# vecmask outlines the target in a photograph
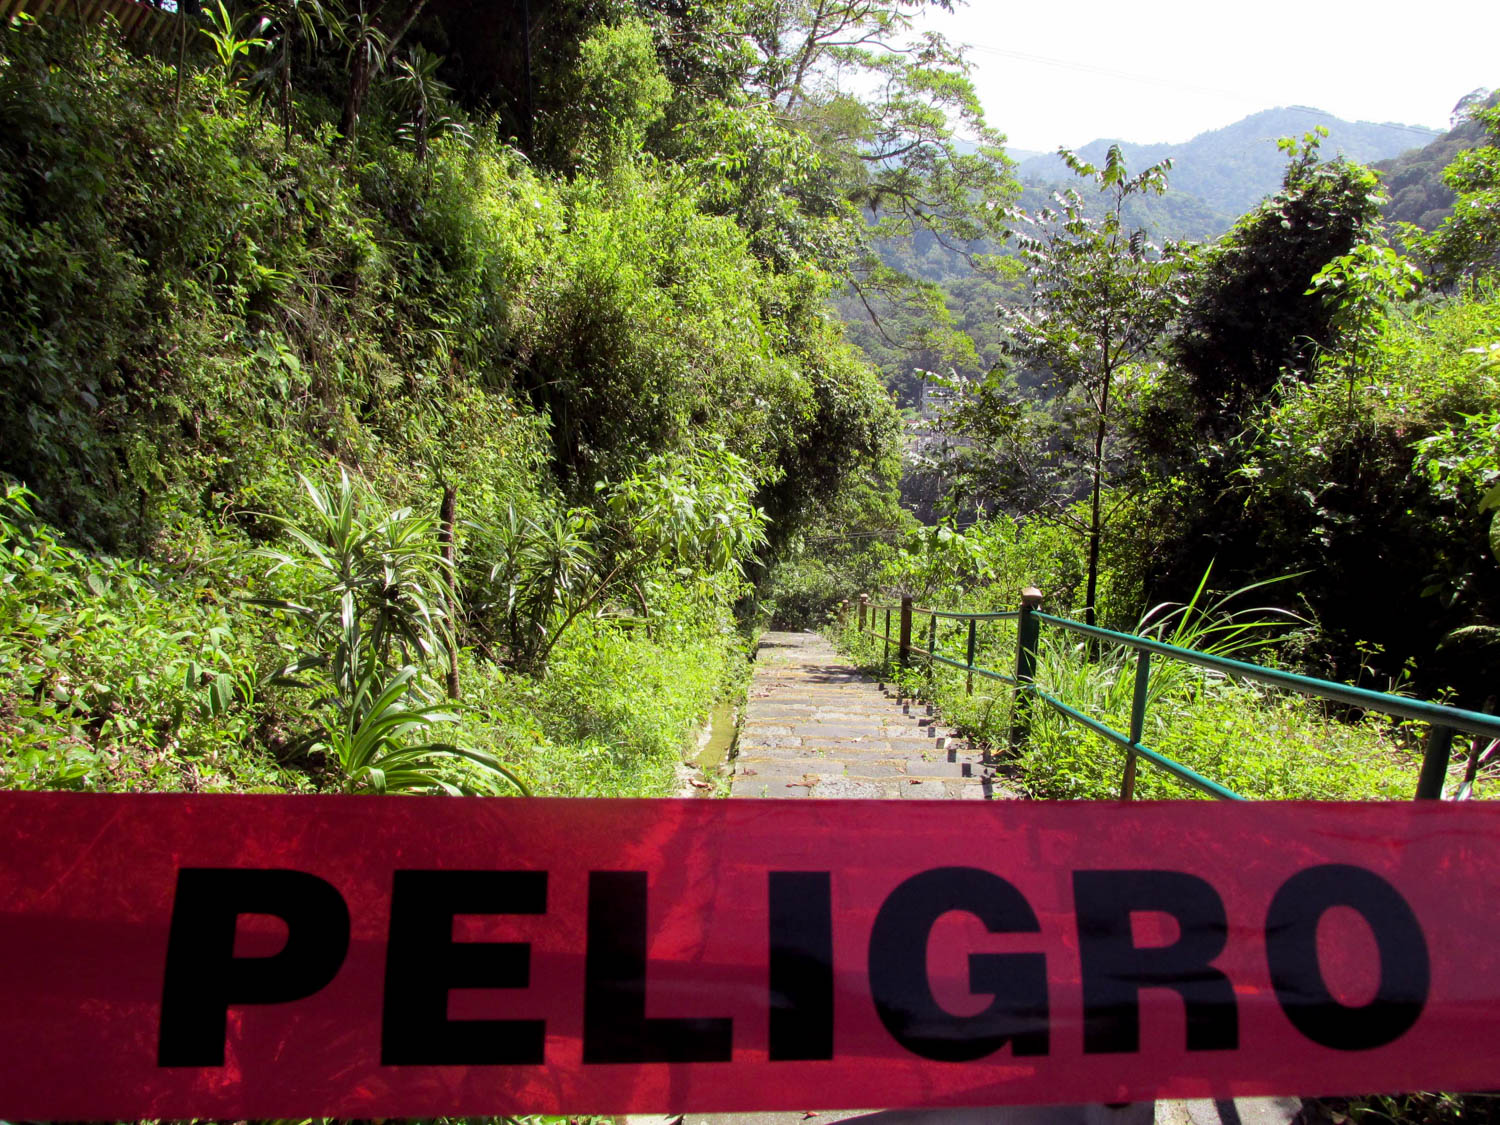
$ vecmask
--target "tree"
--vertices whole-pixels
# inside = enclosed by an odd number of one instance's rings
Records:
[[[1031,293],[1025,306],[1000,308],[1009,353],[1023,364],[1046,373],[1052,393],[1052,413],[1063,446],[1080,446],[1081,459],[1060,464],[1056,457],[1044,458],[1054,486],[1050,514],[1082,532],[1087,540],[1086,622],[1095,622],[1101,545],[1110,514],[1103,509],[1104,494],[1116,472],[1112,460],[1112,427],[1120,393],[1129,377],[1141,375],[1155,356],[1159,339],[1179,307],[1181,280],[1177,247],[1155,247],[1140,230],[1128,231],[1121,216],[1131,197],[1165,191],[1169,160],[1130,176],[1118,146],[1110,147],[1102,170],[1063,150],[1059,154],[1075,174],[1092,182],[1108,202],[1100,219],[1089,218],[1080,192],[1071,188],[1054,196],[1057,206],[1031,215],[1013,213],[1033,231],[1013,231],[1019,255],[1028,268]],[[1088,517],[1082,520],[1069,509],[1080,492],[1088,498]],[[1022,410],[1009,414],[1010,423],[1032,425]]]
[[[1500,263],[1500,102],[1492,98],[1489,107],[1470,110],[1472,119],[1482,123],[1488,132],[1490,143],[1460,152],[1443,173],[1443,181],[1457,196],[1453,211],[1438,230],[1416,242],[1418,249],[1430,259],[1435,273],[1444,281],[1455,282],[1494,270]]]
[[[424,9],[428,0],[355,0],[342,36],[349,51],[348,84],[339,131],[348,142],[355,139],[372,80],[385,68],[395,50]]]
[[[1338,309],[1308,292],[1317,273],[1365,240],[1379,218],[1382,200],[1374,173],[1346,160],[1319,161],[1320,132],[1312,132],[1300,143],[1288,138],[1278,144],[1290,156],[1280,192],[1243,217],[1229,234],[1202,256],[1189,285],[1187,305],[1172,334],[1172,354],[1187,376],[1199,428],[1213,441],[1238,433],[1248,412],[1262,401],[1286,371],[1306,380],[1314,357],[1336,343]]]
[[[1015,191],[1002,136],[987,126],[961,50],[934,32],[915,33],[916,18],[927,9],[952,10],[954,0],[758,0],[748,25],[758,59],[745,84],[750,95],[770,107],[779,119],[811,139],[825,172],[825,184],[869,215],[867,239],[905,239],[927,231],[954,253],[972,257],[975,242],[1002,234],[1001,204]],[[857,261],[850,281],[870,297],[904,299],[912,291],[868,249]],[[960,131],[977,143],[960,144]]]

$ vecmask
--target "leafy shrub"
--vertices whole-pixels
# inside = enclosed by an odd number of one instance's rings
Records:
[[[283,768],[262,746],[266,732],[254,707],[261,692],[257,667],[265,652],[264,640],[222,592],[244,578],[231,561],[198,558],[171,572],[144,562],[88,555],[62,542],[55,531],[32,516],[30,492],[11,484],[0,502],[0,667],[0,784],[18,788],[177,789],[303,788],[305,781]],[[234,540],[223,535],[209,543],[215,555]]]

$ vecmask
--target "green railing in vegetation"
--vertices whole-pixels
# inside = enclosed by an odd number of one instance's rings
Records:
[[[1138,761],[1143,760],[1215,798],[1241,800],[1242,796],[1142,744],[1153,654],[1248,680],[1357,708],[1431,724],[1415,798],[1441,799],[1456,732],[1474,736],[1464,779],[1455,797],[1464,800],[1471,795],[1478,766],[1500,754],[1500,717],[1323,680],[1171,645],[1151,638],[1097,627],[1041,612],[1042,593],[1030,588],[1024,591],[1018,611],[973,613],[917,607],[909,596],[894,604],[876,604],[860,596],[858,630],[885,643],[884,661],[889,663],[893,645],[900,665],[908,667],[914,655],[966,672],[966,690],[972,694],[975,675],[1010,685],[1017,692],[1009,736],[1011,748],[1019,747],[1028,730],[1030,700],[1036,697],[1061,714],[1122,747],[1125,752],[1121,799],[1133,799]],[[1066,704],[1036,683],[1035,671],[1043,623],[1073,634],[1126,646],[1137,653],[1130,731],[1122,733]],[[1015,672],[1010,675],[976,664],[979,623],[1004,620],[1017,622]],[[968,621],[967,644],[963,661],[937,651],[938,619]],[[926,649],[913,645],[913,620],[917,615],[929,618]],[[877,626],[878,614],[884,613],[883,628]]]

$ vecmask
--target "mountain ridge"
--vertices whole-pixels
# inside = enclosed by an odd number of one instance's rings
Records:
[[[1080,159],[1101,164],[1111,145],[1119,145],[1130,168],[1139,169],[1167,158],[1173,159],[1172,193],[1191,197],[1222,216],[1224,230],[1238,217],[1280,186],[1286,158],[1275,144],[1280,137],[1299,136],[1323,125],[1330,131],[1321,148],[1327,157],[1343,155],[1365,164],[1390,159],[1433,142],[1444,134],[1440,129],[1395,123],[1349,122],[1314,107],[1292,106],[1263,110],[1180,143],[1139,143],[1101,137],[1075,150]],[[1064,183],[1074,178],[1058,156],[1052,154],[1020,161],[1017,173],[1022,182],[1034,185]]]

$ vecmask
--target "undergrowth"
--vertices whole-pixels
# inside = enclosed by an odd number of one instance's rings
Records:
[[[1376,715],[1351,721],[1310,698],[1233,679],[1217,672],[1155,658],[1142,742],[1242,796],[1259,799],[1351,800],[1411,798],[1420,767],[1422,749],[1410,727]],[[1018,751],[1004,754],[1008,771],[1029,796],[1049,799],[1111,799],[1120,795],[1125,759],[1120,747],[1033,699],[1027,737]],[[904,672],[886,663],[884,639],[859,634],[853,613],[835,641],[865,668],[895,677],[912,693],[935,702],[945,719],[967,735],[998,750],[1008,745],[1014,694],[1008,685],[976,675],[972,695],[965,690],[966,673],[916,657]],[[1043,624],[1036,673],[1036,684],[1068,705],[1124,733],[1129,731],[1136,656],[1121,646],[1107,646],[1091,658],[1084,640]],[[1184,628],[1183,615],[1144,621],[1138,631],[1155,632],[1174,645],[1245,658],[1269,636],[1221,612]],[[1015,670],[1015,622],[982,622],[977,635],[976,664],[1010,676]],[[1141,760],[1134,793],[1139,800],[1203,797],[1201,792]],[[939,620],[938,652],[962,663],[966,655],[967,623]],[[929,619],[917,615],[912,644],[926,648]]]

